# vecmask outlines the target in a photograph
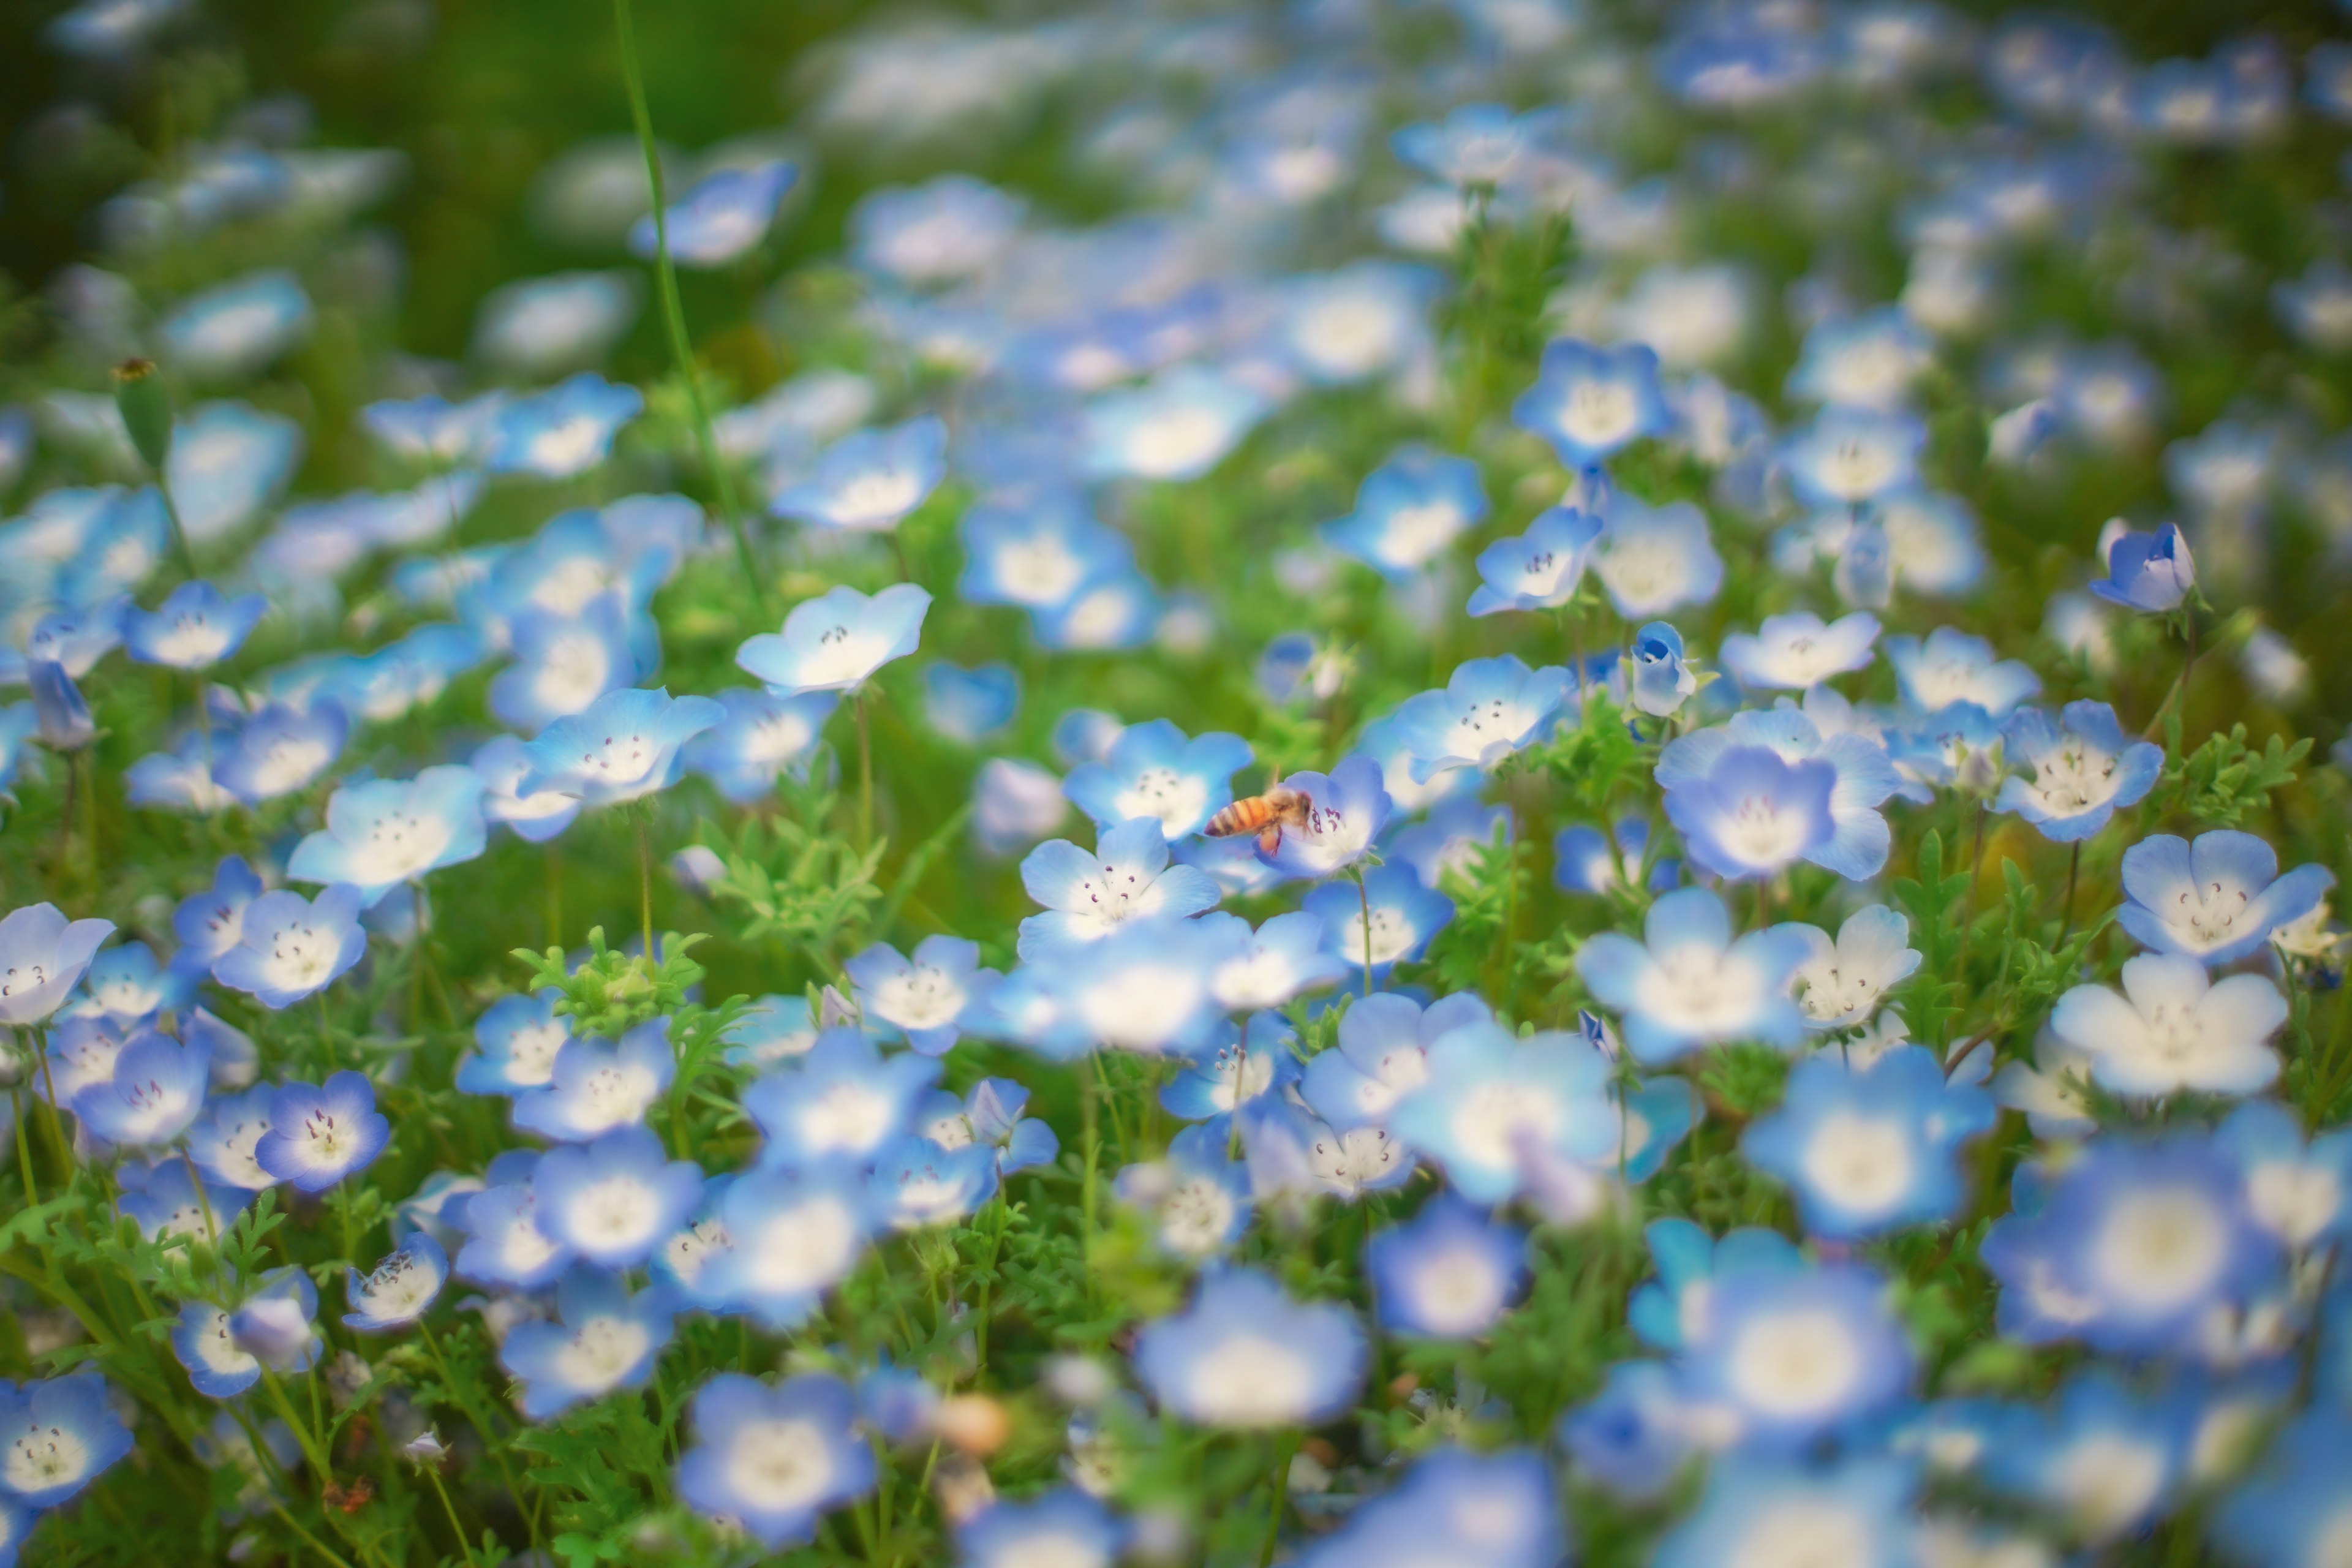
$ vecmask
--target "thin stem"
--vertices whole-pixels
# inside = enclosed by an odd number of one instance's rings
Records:
[[[1372,946],[1368,889],[1360,866],[1350,867],[1350,873],[1359,889],[1363,952],[1363,968],[1361,979],[1361,996],[1368,1000],[1370,994],[1372,967]]]
[[[858,689],[856,712],[858,733],[861,794],[860,822],[860,848],[871,848],[874,837],[873,783],[867,686],[862,684]]]
[[[36,1206],[39,1201],[38,1189],[32,1163],[21,1089],[14,1089],[11,1092],[15,1109],[15,1138],[21,1174],[26,1189],[26,1203],[27,1207]]]
[[[754,608],[762,622],[772,617],[767,594],[734,491],[731,475],[720,460],[708,404],[693,357],[667,233],[667,200],[659,158],[649,115],[635,42],[630,0],[614,0],[614,19],[622,66],[635,128],[645,159],[652,199],[658,286],[670,347],[688,395],[698,454],[709,474],[753,597]]]
[[[464,1562],[469,1565],[473,1563],[473,1547],[456,1511],[440,1477],[437,1464],[428,1462],[419,1467],[425,1470],[436,1493],[439,1498],[457,1541]]]
[[[1297,1429],[1286,1429],[1276,1440],[1268,1486],[1272,1495],[1267,1529],[1258,1559],[1258,1568],[1269,1568],[1277,1548],[1286,1498],[1289,1469],[1300,1443],[1300,1436]]]
[[[2076,839],[2073,845],[2070,855],[2069,870],[2063,910],[2062,930],[2058,941],[2058,946],[2063,949],[2072,929],[2074,901],[2082,848],[2081,839]]]
[[[635,835],[640,874],[641,923],[648,974],[659,969],[651,910],[651,888],[650,852],[646,825],[650,807],[640,803],[634,808]]]
[[[436,1334],[422,1317],[416,1321],[420,1339],[452,1400],[474,1425],[485,1448],[490,1453],[518,1513],[522,1516],[534,1552],[540,1547],[540,1531],[535,1510],[528,1505],[502,1447],[496,1444],[488,1421],[475,1406],[464,1385],[455,1377]]]
[[[1094,1281],[1093,1261],[1097,1206],[1097,1171],[1099,1145],[1099,1116],[1096,1075],[1090,1071],[1079,1072],[1082,1105],[1082,1259],[1085,1269],[1087,1297],[1091,1302]],[[2352,997],[2347,997],[2346,1009],[2352,1012]]]
[[[2160,732],[2165,716],[2171,710],[2176,696],[2179,702],[2185,725],[2190,679],[2199,656],[2196,611],[2184,605],[2182,611],[2186,651],[2181,671],[2143,732],[2142,739],[2152,740]]]

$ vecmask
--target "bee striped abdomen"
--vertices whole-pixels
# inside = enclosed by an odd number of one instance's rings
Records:
[[[1269,796],[1255,796],[1235,801],[1216,813],[1202,829],[1208,837],[1223,837],[1255,833],[1276,818],[1278,807]]]

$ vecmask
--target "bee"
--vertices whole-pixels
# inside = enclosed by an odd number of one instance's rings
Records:
[[[1254,833],[1261,854],[1275,854],[1286,826],[1303,830],[1308,826],[1314,803],[1307,794],[1283,786],[1277,780],[1271,781],[1265,794],[1234,802],[1218,812],[1202,829],[1208,837],[1222,837]]]

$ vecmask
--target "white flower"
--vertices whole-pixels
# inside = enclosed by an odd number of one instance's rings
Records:
[[[1890,989],[1909,976],[1920,965],[1921,954],[1908,945],[1909,925],[1906,917],[1881,904],[1857,910],[1843,922],[1834,943],[1816,927],[1801,927],[1812,947],[1811,955],[1796,970],[1794,992],[1809,1030],[1832,1030],[1865,1025],[1875,1013]]]
[[[2100,985],[2076,986],[2061,998],[2051,1023],[2058,1037],[2091,1054],[2095,1080],[2119,1094],[2155,1095],[2188,1089],[2231,1094],[2254,1093],[2275,1079],[2281,1064],[2266,1042],[2286,1020],[2287,1005],[2273,983],[2262,974],[2233,974],[2213,983],[2200,960],[2178,955],[2142,954],[2123,965],[2123,994]]]

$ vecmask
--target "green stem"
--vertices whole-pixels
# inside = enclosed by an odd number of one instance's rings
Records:
[[[463,1561],[470,1567],[474,1561],[472,1545],[457,1516],[441,1479],[437,1464],[428,1462],[420,1467],[425,1470],[451,1525],[460,1549]]]
[[[2074,908],[2082,849],[2081,840],[2077,838],[2073,845],[2070,855],[2069,870],[2063,910],[2063,922],[2057,946],[2063,950],[2071,932],[2074,917]]]
[[[860,848],[870,849],[874,837],[874,796],[867,686],[861,684],[857,691],[856,712],[858,734],[861,794],[860,818]]]
[[[419,1336],[450,1398],[474,1426],[485,1449],[490,1453],[518,1513],[522,1516],[534,1552],[540,1549],[540,1533],[536,1510],[528,1505],[502,1447],[497,1444],[486,1415],[477,1408],[466,1386],[457,1379],[430,1325],[421,1317],[417,1323]]]
[[[645,956],[648,975],[656,973],[660,965],[656,946],[651,905],[650,852],[646,824],[651,806],[644,803],[636,803],[633,807],[639,868],[641,917]]]
[[[1363,952],[1363,968],[1361,979],[1361,996],[1368,1000],[1371,990],[1372,948],[1368,890],[1360,865],[1349,867],[1349,873],[1359,889]]]
[[[1287,1429],[1276,1439],[1272,1467],[1268,1479],[1271,1504],[1266,1532],[1258,1559],[1258,1568],[1269,1568],[1276,1552],[1286,1499],[1289,1468],[1301,1441],[1297,1429]]]
[[[688,395],[698,453],[712,479],[721,511],[730,530],[741,566],[752,594],[755,611],[763,622],[772,617],[767,595],[734,491],[731,476],[719,458],[709,410],[692,354],[667,232],[667,201],[659,159],[646,101],[635,36],[630,0],[614,0],[614,18],[622,65],[636,133],[644,154],[651,194],[658,286],[669,343]]]
[[[11,1090],[15,1111],[15,1138],[21,1174],[26,1189],[26,1207],[37,1206],[39,1201],[38,1188],[32,1163],[21,1088]]]

